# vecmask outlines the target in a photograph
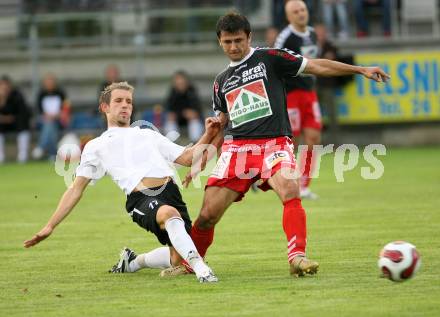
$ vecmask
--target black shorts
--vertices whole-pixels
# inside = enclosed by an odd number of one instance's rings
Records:
[[[161,229],[156,220],[156,215],[158,210],[161,206],[168,205],[177,209],[185,223],[186,232],[190,233],[192,224],[186,205],[183,200],[178,187],[173,181],[169,181],[161,192],[154,195],[150,196],[145,192],[134,192],[127,196],[126,209],[132,218],[133,222],[135,222],[141,227],[155,234],[161,244],[171,246],[170,240],[166,231]],[[158,191],[161,187],[150,188],[148,192],[154,191]]]

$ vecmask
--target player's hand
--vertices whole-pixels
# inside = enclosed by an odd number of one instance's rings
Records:
[[[182,186],[183,184],[184,188],[188,188],[188,187],[192,180],[193,176],[191,173],[191,171],[189,171],[184,178],[183,182],[182,180]]]
[[[366,78],[371,79],[377,82],[386,82],[391,78],[389,74],[385,73],[380,67],[375,66],[373,67],[363,67],[363,69],[362,73]]]
[[[213,136],[217,135],[220,130],[221,127],[221,123],[219,118],[215,117],[208,117],[205,121],[205,129],[207,134],[211,136]]]
[[[27,248],[31,247],[37,244],[43,240],[50,236],[53,231],[53,228],[49,226],[46,226],[41,230],[29,240],[24,241],[24,247]]]

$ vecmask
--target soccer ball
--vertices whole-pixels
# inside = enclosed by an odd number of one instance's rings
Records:
[[[407,242],[401,241],[397,241],[386,244],[379,254],[378,266],[382,273],[383,277],[387,278],[393,281],[404,281],[414,276],[419,269],[421,264],[420,256],[415,246]]]

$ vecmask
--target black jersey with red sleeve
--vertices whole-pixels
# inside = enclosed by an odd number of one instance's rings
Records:
[[[268,138],[283,136],[291,136],[291,129],[287,113],[285,89],[285,80],[301,74],[307,64],[307,59],[286,49],[260,48],[251,48],[249,54],[242,60],[238,62],[231,62],[229,66],[215,78],[213,90],[213,109],[216,113],[221,112],[228,114],[229,120],[228,125],[225,130],[225,135],[230,135],[235,139],[245,139]]]
[[[306,32],[299,32],[290,25],[289,25],[280,32],[277,38],[274,46],[277,48],[285,48],[300,54],[306,58],[318,58],[318,50],[316,33],[312,27],[307,27]],[[287,92],[297,89],[310,90],[314,90],[315,83],[316,79],[315,76],[303,74],[292,80],[286,82],[286,88]]]

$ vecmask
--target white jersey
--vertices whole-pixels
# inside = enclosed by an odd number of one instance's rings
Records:
[[[81,155],[81,161],[76,171],[76,176],[82,176],[92,180],[93,182],[101,178],[106,174],[110,175],[113,180],[128,196],[133,190],[144,177],[156,178],[173,177],[174,175],[173,162],[181,155],[185,148],[174,143],[159,133],[150,129],[141,129],[138,127],[115,127],[107,130],[100,136],[87,143]]]

